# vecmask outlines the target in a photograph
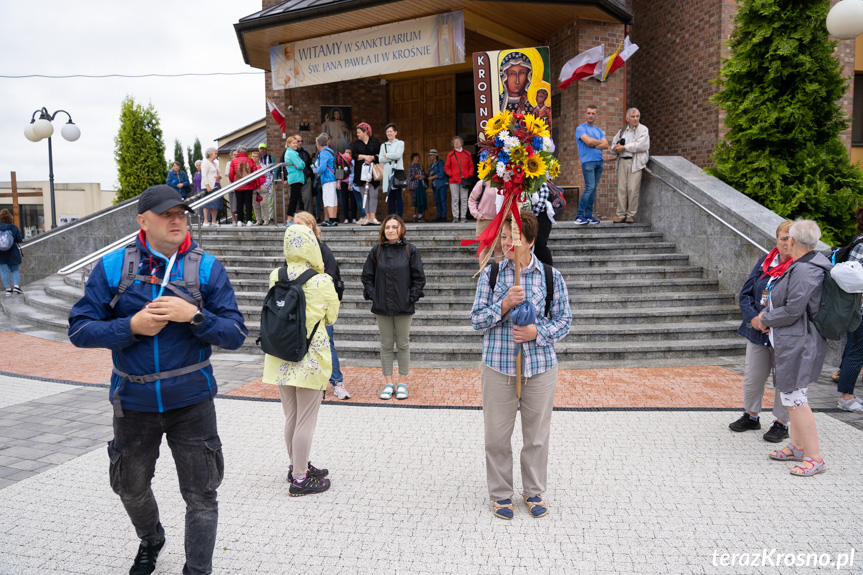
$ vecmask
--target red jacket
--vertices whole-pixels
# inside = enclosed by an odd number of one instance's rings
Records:
[[[250,174],[261,168],[251,157],[250,159],[245,152],[243,153],[238,153],[236,157],[232,159],[229,167],[228,178],[233,183],[237,178],[237,168],[240,163],[248,163],[250,170]],[[259,184],[261,178],[257,179],[237,189],[240,190],[254,190],[261,186]]]
[[[472,155],[467,151],[463,149],[459,154],[454,150],[450,151],[447,156],[445,161],[444,170],[448,177],[450,184],[457,183],[461,183],[463,175],[466,178],[472,176],[474,172],[474,165]],[[459,171],[459,163],[461,169]]]

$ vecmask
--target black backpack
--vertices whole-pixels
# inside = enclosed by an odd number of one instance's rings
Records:
[[[828,255],[828,257],[834,265],[840,263],[848,261],[851,251],[859,244],[863,241],[863,234],[844,247],[834,249],[831,255]]]
[[[545,300],[545,316],[550,318],[550,313],[554,289],[554,279],[552,266],[548,265],[543,262],[540,262],[544,269],[546,288],[547,293]],[[489,283],[492,294],[494,290],[499,271],[499,266],[496,262],[491,264]]]
[[[288,281],[287,268],[284,266],[278,269],[278,280],[270,289],[265,298],[261,313],[260,335],[256,341],[264,352],[285,361],[300,362],[307,354],[310,343],[320,323],[316,324],[310,335],[306,338],[306,305],[305,296],[302,285],[318,273],[314,270],[308,270],[292,281]]]

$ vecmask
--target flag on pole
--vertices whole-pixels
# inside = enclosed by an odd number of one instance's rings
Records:
[[[267,104],[270,112],[274,120],[278,123],[281,128],[282,133],[284,134],[286,130],[285,121],[285,117],[276,105],[269,99],[267,99]]]
[[[638,50],[638,46],[630,42],[629,36],[626,36],[622,43],[614,53],[604,60],[602,68],[597,73],[592,76],[599,81],[604,82],[614,71],[623,66],[626,61]]]
[[[600,45],[583,52],[569,61],[563,67],[559,79],[561,83],[557,86],[564,90],[571,84],[576,81],[594,76],[597,72],[602,70],[602,64],[604,60],[604,45]]]

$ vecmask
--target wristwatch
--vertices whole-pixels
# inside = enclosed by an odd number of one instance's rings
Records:
[[[189,323],[193,326],[197,326],[201,325],[204,321],[205,317],[201,309],[198,309],[191,319]]]

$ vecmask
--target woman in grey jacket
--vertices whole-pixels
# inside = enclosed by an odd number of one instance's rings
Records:
[[[798,220],[791,224],[789,246],[794,262],[780,279],[771,286],[768,307],[752,320],[752,326],[768,333],[774,349],[774,385],[780,393],[782,404],[788,408],[790,416],[790,443],[782,449],[771,452],[769,456],[776,460],[801,462],[791,470],[791,475],[808,476],[827,470],[820,453],[815,418],[808,403],[807,392],[809,384],[818,379],[827,353],[826,342],[810,320],[819,311],[824,277],[832,267],[828,259],[821,254],[813,251],[822,234],[815,221]]]
[[[381,182],[383,192],[387,197],[388,202],[389,214],[396,214],[403,219],[404,205],[402,194],[402,188],[393,187],[393,175],[396,170],[403,170],[404,141],[397,139],[397,126],[393,122],[386,126],[385,132],[388,140],[380,146],[379,162],[383,165],[384,170]]]

